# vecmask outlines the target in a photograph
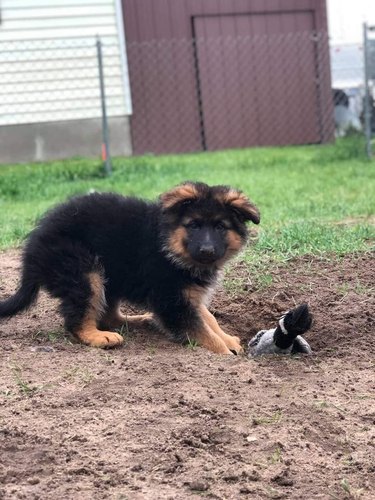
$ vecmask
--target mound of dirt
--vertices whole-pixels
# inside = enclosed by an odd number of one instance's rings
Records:
[[[358,254],[344,257],[338,260],[319,259],[308,257],[297,259],[285,267],[281,267],[272,277],[273,284],[260,292],[252,287],[249,275],[248,264],[240,263],[233,268],[231,278],[237,283],[236,292],[226,293],[222,290],[216,295],[211,308],[217,317],[244,339],[248,339],[261,329],[275,327],[280,314],[303,302],[308,303],[314,316],[314,326],[306,336],[315,352],[321,356],[349,355],[353,348],[365,351],[375,345],[373,337],[375,318],[374,310],[375,300],[375,270],[373,254]]]
[[[372,254],[358,254],[336,260],[305,258],[295,260],[273,273],[271,286],[261,291],[254,289],[245,264],[237,263],[230,274],[237,284],[236,290],[219,288],[211,307],[219,322],[228,332],[240,335],[245,344],[259,329],[273,327],[281,313],[301,302],[308,302],[316,320],[306,336],[314,351],[313,357],[268,357],[250,360],[245,357],[221,357],[198,348],[193,349],[172,344],[152,330],[129,331],[124,348],[109,351],[97,350],[80,345],[64,333],[55,303],[43,294],[35,307],[26,313],[0,323],[1,354],[0,379],[1,416],[0,423],[0,498],[49,499],[184,499],[205,496],[218,499],[260,498],[313,499],[338,498],[372,498],[375,490],[373,451],[375,443],[374,319],[375,301],[374,294],[375,272]],[[0,298],[14,291],[18,283],[19,251],[0,254]]]

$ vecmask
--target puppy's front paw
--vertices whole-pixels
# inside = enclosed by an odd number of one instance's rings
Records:
[[[232,336],[227,334],[223,337],[223,340],[228,349],[232,352],[237,355],[243,353],[243,349],[240,343],[240,338],[236,336]]]
[[[124,341],[123,337],[119,334],[114,332],[110,332],[104,331],[105,332],[100,332],[102,335],[102,339],[98,339],[100,343],[95,347],[112,347],[116,346],[121,345]]]
[[[228,347],[221,337],[209,330],[204,330],[198,333],[195,337],[199,345],[203,347],[216,354],[230,355],[234,354]]]

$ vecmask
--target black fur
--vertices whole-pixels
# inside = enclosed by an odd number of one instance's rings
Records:
[[[301,304],[301,305],[287,312],[284,318],[284,327],[288,333],[284,334],[278,324],[274,334],[274,341],[276,346],[282,349],[288,348],[294,344],[296,337],[305,333],[311,328],[313,319],[307,304]]]
[[[220,187],[210,188],[204,184],[189,183],[199,195],[192,199],[177,199],[165,207],[162,198],[155,203],[108,193],[97,193],[74,198],[47,213],[30,235],[24,248],[21,286],[14,296],[0,303],[0,317],[11,316],[29,307],[36,299],[40,288],[47,290],[52,296],[60,299],[60,307],[67,330],[74,333],[80,327],[93,295],[87,273],[97,272],[104,278],[106,303],[109,308],[121,299],[145,308],[154,313],[164,329],[171,333],[175,340],[186,341],[189,337],[189,331],[198,326],[201,320],[195,306],[186,297],[185,290],[193,286],[208,289],[215,284],[218,271],[225,260],[226,239],[229,228],[241,237],[241,246],[246,240],[245,219],[259,223],[259,215],[248,213],[221,200],[220,192],[226,193],[230,188]],[[169,244],[170,233],[180,227],[184,228],[187,237],[184,243],[185,255],[178,255]],[[209,253],[199,260],[200,245],[203,237]],[[197,230],[192,221],[198,218],[200,226]]]

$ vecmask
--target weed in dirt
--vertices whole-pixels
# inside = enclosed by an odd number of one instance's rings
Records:
[[[375,400],[375,396],[370,394],[356,394],[355,393],[354,398],[361,400],[371,399]]]
[[[84,367],[74,367],[65,371],[62,376],[64,379],[73,381],[84,387],[90,384],[93,379],[95,378],[88,368]]]
[[[340,482],[341,487],[349,498],[355,499],[359,499],[361,497],[362,493],[364,490],[362,488],[356,489],[354,489],[346,478],[343,478]]]
[[[330,408],[334,408],[338,410],[342,413],[346,411],[346,409],[334,403],[326,401],[327,400],[323,400],[319,401],[315,401],[314,404],[315,408],[319,411],[323,411],[326,409]]]
[[[11,390],[9,389],[3,389],[5,390],[0,391],[0,393],[3,397],[8,398],[12,397],[13,394]]]
[[[147,350],[149,354],[153,355],[155,354],[157,350],[156,346],[152,345],[151,345],[147,347]]]
[[[190,349],[195,350],[198,346],[198,342],[196,340],[192,339],[191,340],[188,336],[188,341],[186,345],[187,348]]]
[[[355,460],[354,460],[352,455],[348,454],[350,455],[344,455],[344,457],[342,459],[342,463],[347,467],[353,467],[351,466],[355,465]]]
[[[271,486],[267,486],[265,491],[265,495],[267,498],[276,499],[274,500],[278,499],[285,498],[285,494],[279,491]]]
[[[279,423],[282,419],[283,415],[281,410],[276,410],[273,414],[265,416],[253,416],[252,418],[252,422],[254,426],[263,425],[270,425]]]
[[[349,447],[353,446],[352,440],[351,440],[350,436],[346,433],[343,435],[338,437],[337,439],[337,443],[343,447]]]
[[[106,352],[102,352],[104,353],[101,353],[101,356],[107,364],[111,364],[110,365],[115,363],[115,360],[112,355]]]
[[[125,341],[128,340],[129,340],[130,334],[129,325],[127,319],[123,325],[122,324],[120,329],[116,329],[115,331],[121,335],[124,339]]]
[[[278,444],[270,457],[268,458],[268,462],[271,464],[275,464],[279,463],[283,461],[282,454],[282,450],[280,446]]]
[[[318,401],[314,402],[314,406],[319,410],[322,410],[329,407],[329,405],[327,401],[323,400],[322,401]]]
[[[29,396],[33,394],[39,388],[35,386],[31,386],[29,382],[28,382],[23,378],[22,371],[22,367],[15,363],[14,362],[11,366],[11,370],[15,379],[16,384],[18,387],[21,393],[27,396]]]
[[[71,345],[73,344],[69,337],[67,336],[65,331],[60,329],[59,330],[43,331],[38,331],[34,334],[32,335],[32,339],[35,340],[40,340],[47,341],[52,343],[61,342]]]

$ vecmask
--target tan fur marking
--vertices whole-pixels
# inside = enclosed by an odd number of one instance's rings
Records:
[[[147,313],[139,315],[125,315],[121,312],[120,307],[118,302],[115,306],[107,310],[101,321],[101,325],[105,325],[106,328],[119,328],[124,325],[127,324],[135,325],[140,324],[147,322],[152,322],[154,317],[152,313]]]
[[[141,323],[154,321],[154,315],[151,313],[146,313],[139,315],[135,315],[125,316],[125,317],[128,322],[135,323]]]
[[[160,196],[161,201],[164,208],[168,209],[177,203],[189,200],[198,198],[198,192],[196,188],[191,184],[185,184],[178,186]]]
[[[169,239],[168,244],[169,250],[178,256],[184,257],[186,259],[190,260],[190,257],[184,246],[183,242],[187,236],[186,229],[183,227],[179,227],[171,233]]]
[[[147,313],[140,315],[126,315],[122,314],[120,310],[116,310],[112,316],[103,318],[103,323],[108,325],[108,327],[114,328],[118,328],[126,324],[137,326],[143,323],[152,322],[153,320],[153,316],[151,313]]]
[[[103,314],[105,307],[104,281],[102,277],[99,273],[89,273],[88,278],[91,286],[92,294],[89,306],[85,316],[80,327],[76,333],[79,339],[86,344],[95,347],[111,347],[119,345],[123,342],[122,336],[116,333],[105,331],[101,331],[97,329],[97,322]]]
[[[231,204],[235,206],[240,206],[241,204],[248,203],[249,200],[247,198],[242,192],[232,189],[231,188],[223,197],[223,199],[224,203]]]
[[[236,232],[232,230],[228,230],[227,235],[227,240],[228,246],[226,250],[225,254],[221,259],[216,262],[216,264],[219,269],[223,267],[226,263],[230,259],[239,252],[244,245],[244,243],[241,238]]]
[[[200,310],[202,318],[209,327],[214,333],[224,341],[229,350],[234,351],[238,354],[244,351],[240,343],[239,337],[233,336],[227,334],[222,330],[213,314],[209,312],[207,308],[202,305]]]
[[[201,307],[202,303],[204,303],[207,294],[207,290],[204,288],[196,285],[185,289],[183,293],[188,302],[192,304],[194,307],[199,308]]]
[[[102,277],[99,273],[92,272],[87,275],[89,280],[92,293],[87,319],[91,318],[97,320],[103,313],[105,309],[106,303],[105,295],[104,290],[104,281]]]
[[[245,194],[240,191],[231,188],[228,192],[219,194],[217,199],[224,204],[229,205],[250,216],[249,218],[255,223],[259,223],[260,215],[258,210],[256,206],[247,198]]]
[[[227,235],[228,249],[234,251],[239,251],[243,245],[244,243],[240,236],[236,231],[232,230],[227,230]]]

